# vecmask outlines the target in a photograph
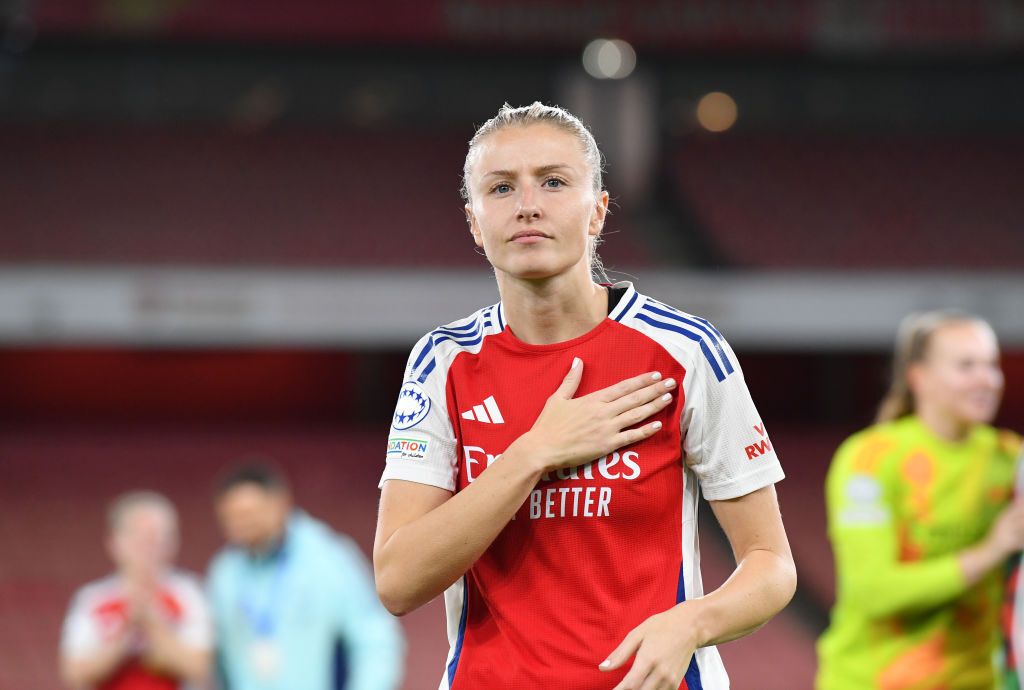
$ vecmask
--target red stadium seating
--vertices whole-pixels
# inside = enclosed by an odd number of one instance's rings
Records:
[[[679,196],[691,207],[725,261],[750,268],[911,268],[1007,269],[1024,267],[1024,244],[1021,240],[1021,219],[1024,215],[1024,167],[1024,140],[1018,136],[838,135],[817,134],[783,135],[732,134],[721,136],[692,136],[677,144],[674,167]]]
[[[486,267],[468,235],[459,189],[468,133],[401,131],[344,131],[309,128],[248,132],[217,128],[50,128],[5,126],[0,134],[5,166],[0,167],[0,205],[4,210],[3,231],[0,235],[0,262],[116,263],[374,267],[435,266]],[[607,264],[625,267],[648,261],[642,242],[628,232],[610,232],[602,251]],[[609,219],[608,231],[623,229],[617,216]]]

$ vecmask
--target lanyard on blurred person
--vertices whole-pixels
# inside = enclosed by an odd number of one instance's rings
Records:
[[[243,589],[243,594],[240,604],[241,610],[256,638],[273,638],[277,624],[277,613],[279,613],[284,595],[284,583],[288,562],[287,549],[283,543],[272,557],[274,562],[270,585],[265,591],[266,595],[261,597],[258,587],[251,586]]]

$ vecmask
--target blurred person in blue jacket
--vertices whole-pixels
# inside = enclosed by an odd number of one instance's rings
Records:
[[[216,512],[229,545],[214,558],[209,571],[209,592],[217,639],[217,663],[226,690],[333,690],[342,675],[344,690],[390,690],[401,685],[405,646],[398,621],[386,612],[378,600],[368,562],[354,542],[292,505],[290,490],[282,475],[268,466],[252,464],[238,468],[222,478],[216,494]],[[337,672],[339,658],[344,667],[343,675]]]

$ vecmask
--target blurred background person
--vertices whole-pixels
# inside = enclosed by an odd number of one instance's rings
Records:
[[[229,546],[216,556],[209,571],[209,589],[218,639],[217,660],[227,690],[330,690],[341,679],[345,690],[392,690],[400,685],[403,668],[404,642],[398,622],[383,609],[377,597],[367,559],[353,542],[294,506],[283,475],[266,465],[246,465],[227,474],[219,486],[215,508]],[[344,663],[344,674],[337,673],[337,663]]]
[[[65,621],[61,649],[61,673],[66,686],[75,690],[171,690],[205,682],[211,661],[211,627],[206,603],[196,577],[172,567],[178,543],[177,516],[173,505],[161,494],[142,491],[125,494],[110,505],[107,550],[117,569],[114,574],[84,586],[76,593]]]
[[[974,690],[997,687],[994,660],[998,644],[1004,572],[1008,557],[1024,546],[1024,501],[1011,501],[1021,440],[1016,434],[992,427],[1004,387],[997,337],[984,320],[963,313],[939,311],[909,315],[900,325],[893,362],[893,380],[873,426],[852,436],[838,450],[829,472],[826,487],[830,535],[836,560],[837,596],[830,627],[819,642],[818,690],[885,690],[935,688]]]

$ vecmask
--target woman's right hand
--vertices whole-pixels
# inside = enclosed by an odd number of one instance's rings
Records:
[[[1002,559],[1024,548],[1024,500],[1018,499],[1009,504],[997,518],[989,532],[988,539]]]
[[[651,372],[627,379],[608,387],[574,399],[582,377],[583,361],[575,357],[569,372],[559,387],[549,398],[531,430],[515,441],[506,452],[514,447],[526,457],[539,459],[542,472],[578,466],[649,437],[661,429],[661,422],[656,421],[632,428],[668,406],[673,398],[670,392],[677,384],[673,378],[663,380],[660,372]]]
[[[958,559],[961,569],[968,584],[974,584],[994,568],[1002,566],[1008,556],[1024,549],[1024,500],[1017,498],[1004,508],[991,527],[986,537],[973,546],[961,551]]]

